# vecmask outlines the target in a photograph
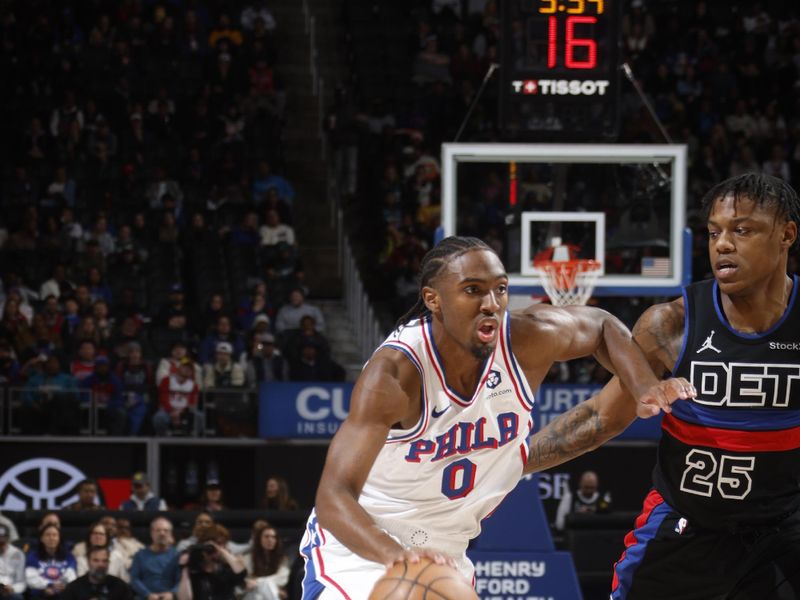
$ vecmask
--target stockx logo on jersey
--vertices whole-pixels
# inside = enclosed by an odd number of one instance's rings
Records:
[[[489,389],[493,389],[497,387],[502,381],[500,372],[496,370],[491,370],[487,377],[486,385]]]

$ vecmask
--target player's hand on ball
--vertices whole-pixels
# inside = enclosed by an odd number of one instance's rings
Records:
[[[405,560],[394,562],[387,570],[386,574],[378,580],[369,596],[369,600],[479,600],[474,590],[454,566],[444,563],[435,562],[428,556],[433,553],[427,552],[422,556],[415,550],[416,561]],[[440,554],[441,558],[447,558]]]
[[[688,399],[696,397],[697,393],[695,387],[686,379],[682,377],[672,378],[661,381],[647,390],[637,401],[637,416],[644,418],[652,417],[657,415],[662,411],[666,413],[671,413],[671,406],[675,401]]]

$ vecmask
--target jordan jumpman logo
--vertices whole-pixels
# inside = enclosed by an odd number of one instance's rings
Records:
[[[700,353],[704,350],[710,349],[717,353],[721,353],[721,350],[717,349],[712,343],[712,339],[715,333],[715,330],[712,330],[710,334],[701,346],[701,347],[696,350],[696,353]]]

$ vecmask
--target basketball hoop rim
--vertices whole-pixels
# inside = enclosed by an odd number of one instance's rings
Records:
[[[584,271],[598,270],[602,266],[599,261],[592,259],[572,259],[564,261],[556,261],[549,259],[540,259],[538,260],[534,260],[533,264],[535,268],[544,269],[557,266],[577,269],[582,266]]]
[[[601,271],[601,263],[593,259],[572,259],[561,261],[555,261],[551,259],[540,259],[534,261],[534,268],[540,272],[542,277],[542,284],[553,305],[560,306],[579,304],[584,305],[591,296],[596,281]]]

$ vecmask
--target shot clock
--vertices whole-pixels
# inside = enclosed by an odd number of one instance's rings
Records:
[[[615,137],[618,129],[619,45],[618,35],[619,5],[622,0],[500,0],[502,11],[500,121],[502,130],[512,139],[536,141],[568,141],[607,142]]]

